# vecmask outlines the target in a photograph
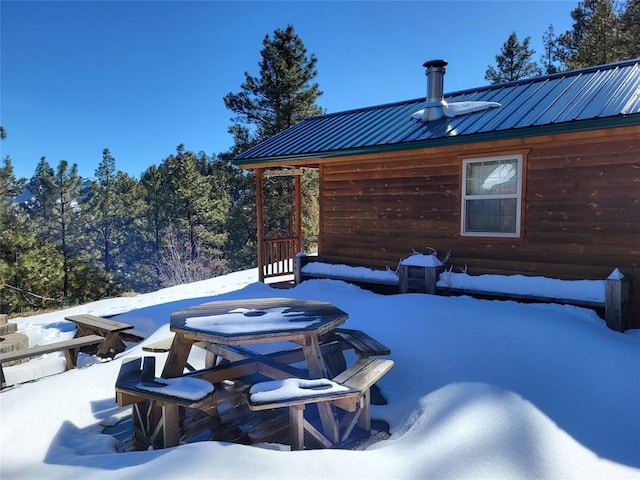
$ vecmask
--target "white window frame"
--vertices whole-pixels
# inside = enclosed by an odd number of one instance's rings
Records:
[[[523,154],[506,155],[486,157],[478,157],[463,159],[462,163],[461,204],[461,236],[470,237],[486,237],[515,238],[520,237],[521,225],[522,189],[523,159]],[[477,195],[467,194],[467,168],[468,164],[501,161],[504,160],[517,160],[517,165],[516,193]],[[515,227],[515,232],[481,231],[466,231],[467,209],[467,201],[479,200],[504,199],[513,199],[516,198]]]

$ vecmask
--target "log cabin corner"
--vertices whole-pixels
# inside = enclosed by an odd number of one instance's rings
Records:
[[[262,230],[262,180],[264,171],[277,169],[297,173],[304,167],[320,170],[318,254],[326,261],[377,268],[396,268],[399,261],[414,250],[452,251],[451,264],[467,268],[469,274],[524,274],[566,279],[605,279],[617,267],[630,282],[629,299],[625,322],[616,329],[640,328],[640,58],[617,63],[444,94],[446,60],[426,61],[427,97],[308,118],[239,155],[234,161],[242,168],[256,169],[258,218],[258,263],[261,281],[268,275],[270,263],[292,258],[300,247],[300,181],[295,182],[298,231],[295,238],[265,241]]]

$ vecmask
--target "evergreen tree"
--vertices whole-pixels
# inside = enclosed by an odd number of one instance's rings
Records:
[[[114,273],[117,280],[135,291],[146,291],[155,290],[159,286],[156,275],[154,280],[154,271],[153,253],[147,232],[145,232],[146,222],[146,206],[144,202],[144,189],[139,181],[123,172],[118,171],[114,182],[115,204],[113,222],[114,228],[117,233],[113,237],[114,245],[113,254]]]
[[[164,182],[165,176],[162,169],[154,165],[143,172],[140,183],[142,188],[145,208],[145,212],[143,218],[143,230],[148,247],[149,259],[155,271],[155,278],[159,288],[162,243],[162,239],[168,220],[165,206],[168,204],[168,193],[165,187]]]
[[[105,147],[102,159],[95,172],[95,181],[92,185],[91,195],[88,204],[88,212],[91,216],[90,227],[98,234],[97,244],[105,272],[113,273],[115,266],[113,260],[114,236],[118,234],[117,227],[117,216],[123,212],[117,212],[116,199],[116,179],[117,175],[115,159]]]
[[[227,234],[225,228],[229,205],[229,201],[224,183],[213,176],[205,174],[212,168],[208,157],[203,153],[196,155],[192,152],[185,150],[183,145],[179,145],[176,154],[165,159],[158,170],[146,172],[145,183],[155,218],[155,231],[158,260],[158,271],[162,285],[166,286],[205,279],[227,272],[223,256]]]
[[[52,188],[55,172],[43,155],[38,163],[34,174],[28,182],[28,187],[31,197],[26,206],[29,213],[30,220],[38,235],[49,241],[54,241],[56,237],[55,232],[55,227],[52,214],[56,199],[55,193]]]
[[[543,35],[543,39],[544,53],[541,57],[542,65],[542,73],[546,74],[546,75],[555,73],[559,71],[557,64],[558,60],[558,41],[554,31],[553,25],[549,25],[546,32]]]
[[[238,154],[259,142],[286,129],[305,118],[323,113],[315,103],[322,93],[313,81],[317,75],[315,54],[308,55],[305,47],[290,24],[283,30],[277,28],[272,37],[265,36],[261,52],[260,75],[256,77],[245,72],[245,80],[239,93],[230,93],[224,97],[225,105],[236,114],[235,123],[228,129],[234,138],[233,154]],[[264,178],[263,188],[265,221],[265,236],[269,238],[293,236],[294,226],[293,197],[293,178],[289,177]],[[311,239],[317,232],[318,219],[317,212],[317,189],[304,189],[303,194],[303,204],[307,211],[302,235]],[[239,222],[242,212],[255,211],[255,206],[249,206],[250,202],[255,202],[255,192],[245,189],[246,198],[234,204],[233,218]],[[307,181],[304,185],[313,186],[314,181]],[[247,229],[254,226],[247,223]]]
[[[489,65],[484,78],[494,84],[513,81],[532,77],[540,74],[540,70],[537,64],[531,60],[536,51],[530,48],[529,49],[530,37],[526,37],[520,44],[515,31],[508,38],[501,49],[501,53],[495,56],[496,63],[496,67]]]
[[[0,312],[13,313],[36,310],[41,308],[58,307],[62,305],[60,286],[62,282],[62,257],[57,249],[51,244],[38,238],[37,231],[28,220],[25,210],[16,203],[17,196],[23,192],[25,187],[25,179],[16,179],[10,159],[7,155],[0,170]]]
[[[261,51],[260,76],[254,77],[245,72],[245,81],[241,86],[241,92],[227,94],[224,98],[225,105],[236,114],[236,129],[241,132],[240,137],[248,135],[239,128],[242,125],[254,127],[245,143],[252,145],[290,127],[304,118],[320,114],[321,110],[315,103],[322,93],[317,83],[311,83],[317,75],[316,65],[317,59],[313,54],[308,56],[302,41],[294,31],[294,27],[289,24],[285,30],[277,29],[272,38],[266,35],[263,41],[263,47]]]
[[[46,205],[51,208],[50,214],[56,226],[56,242],[60,249],[63,259],[63,281],[62,290],[64,298],[68,298],[70,294],[70,285],[71,263],[73,240],[73,227],[76,226],[77,211],[74,207],[78,201],[82,180],[78,173],[77,163],[69,167],[67,160],[61,160],[53,177],[49,176],[44,177],[45,190],[54,195],[55,201],[46,200]]]
[[[620,17],[622,35],[623,51],[624,59],[640,58],[640,0],[627,0]]]
[[[625,59],[626,55],[625,39],[622,22],[616,13],[614,0],[584,0],[570,13],[574,22],[572,30],[566,32],[558,37],[560,58],[566,69],[575,69],[604,64]]]
[[[137,182],[126,174],[117,170],[115,158],[111,154],[109,150],[104,148],[102,160],[95,171],[95,181],[91,182],[88,192],[84,192],[80,212],[84,221],[84,230],[90,234],[88,241],[93,247],[94,254],[90,261],[98,260],[101,264],[95,268],[102,269],[109,280],[106,286],[108,295],[112,295],[121,291],[120,281],[124,281],[129,266],[123,257],[126,251],[135,244],[128,239],[136,235],[136,231],[133,227],[135,216],[139,215],[140,205],[140,199],[135,196]]]

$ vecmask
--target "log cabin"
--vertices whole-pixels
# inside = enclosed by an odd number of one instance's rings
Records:
[[[293,238],[265,240],[262,230],[262,178],[266,171],[296,174],[307,167],[320,170],[318,253],[325,261],[378,268],[396,268],[400,259],[415,251],[431,249],[452,254],[449,264],[466,267],[469,274],[521,274],[567,279],[604,279],[617,267],[630,282],[628,311],[623,329],[640,327],[640,59],[615,63],[444,94],[446,60],[426,61],[427,95],[420,98],[308,118],[237,156],[234,162],[242,168],[256,170],[258,214],[258,263],[261,280],[270,275],[269,264],[294,256],[300,247],[300,175],[296,176],[297,231]]]

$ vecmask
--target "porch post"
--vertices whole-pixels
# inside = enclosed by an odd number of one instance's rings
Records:
[[[263,252],[264,248],[263,244],[264,238],[263,198],[263,169],[257,167],[256,172],[256,202],[257,224],[257,253],[258,275],[258,279],[260,282],[264,282],[264,263]]]
[[[608,327],[614,330],[622,332],[627,326],[627,313],[629,293],[629,279],[616,267],[605,281],[605,320]]]
[[[296,230],[295,234],[297,239],[297,243],[296,247],[298,251],[292,253],[294,256],[302,250],[302,192],[301,181],[302,173],[295,176],[295,218]]]

